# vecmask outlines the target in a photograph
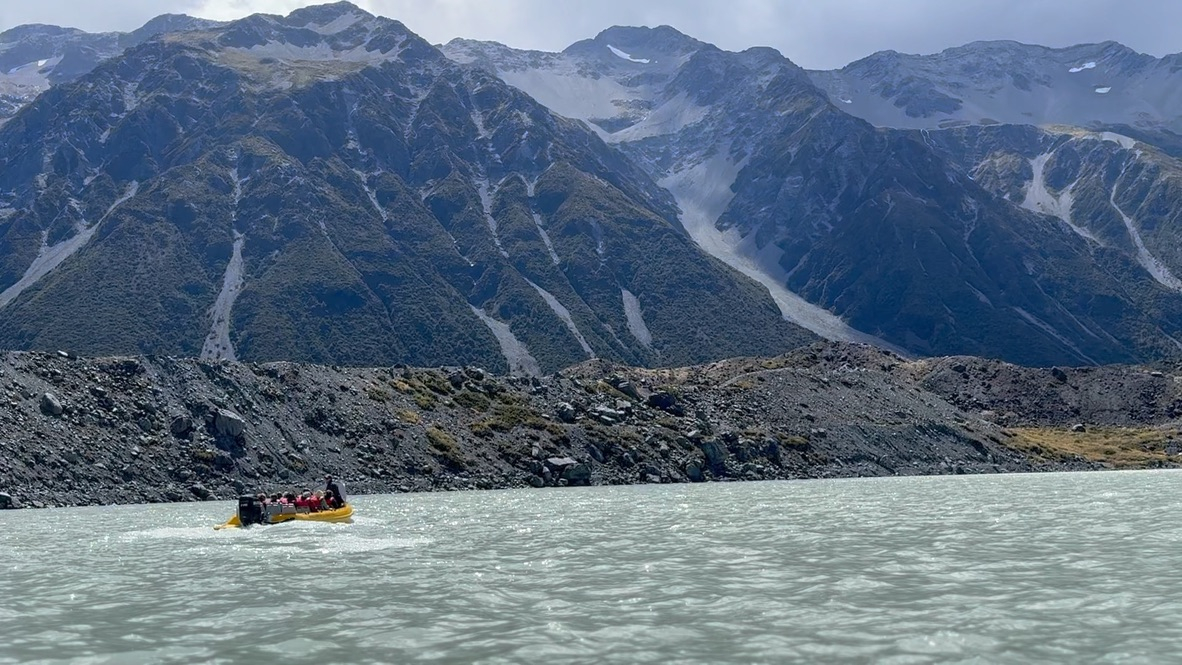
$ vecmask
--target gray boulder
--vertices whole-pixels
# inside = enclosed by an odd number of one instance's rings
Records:
[[[718,441],[713,439],[699,442],[699,446],[703,453],[708,468],[717,475],[722,475],[725,471],[725,462],[727,455],[726,447]]]
[[[688,479],[692,482],[703,482],[705,479],[702,467],[698,462],[692,461],[687,464],[685,468],[685,472]]]
[[[7,509],[13,509],[19,507],[15,499],[10,495],[0,491],[0,510]]]
[[[569,457],[552,457],[545,460],[546,465],[553,470],[559,471],[578,464],[577,460]]]
[[[564,470],[562,478],[566,480],[571,485],[589,485],[592,473],[588,465],[579,463],[568,467]]]
[[[607,379],[607,383],[617,390],[621,393],[635,400],[640,400],[641,396],[639,391],[634,384],[619,376],[612,376]]]
[[[219,450],[215,455],[213,461],[213,466],[220,471],[227,471],[234,468],[234,462],[232,457],[228,453]]]
[[[563,423],[574,423],[577,418],[577,411],[573,404],[566,402],[562,402],[557,405],[556,411],[556,415]]]
[[[589,414],[594,420],[607,425],[614,425],[626,419],[626,413],[609,407],[605,405],[599,405],[589,409]]]
[[[64,407],[58,398],[51,393],[46,392],[41,396],[40,405],[40,409],[44,414],[52,416],[61,416],[64,412]]]
[[[678,398],[673,394],[666,391],[659,391],[649,395],[647,399],[647,404],[651,407],[671,412],[676,410],[681,411],[678,407]]]
[[[191,417],[180,415],[173,418],[170,423],[170,432],[175,436],[179,438],[183,437],[193,430],[194,423]]]
[[[189,489],[190,492],[199,499],[204,500],[208,499],[211,495],[210,491],[202,485],[198,483],[193,485]]]
[[[219,435],[237,438],[243,435],[246,427],[246,421],[239,415],[231,411],[224,409],[219,409],[216,411],[214,423],[216,431]]]

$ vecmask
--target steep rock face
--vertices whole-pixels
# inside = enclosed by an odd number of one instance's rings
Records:
[[[880,126],[935,129],[971,124],[1066,124],[1086,127],[1117,124],[1182,132],[1182,59],[1177,54],[1160,59],[1136,52],[1114,41],[1055,49],[1006,41],[972,43],[931,55],[910,55],[889,51],[877,53],[835,71],[811,71],[812,79],[845,111]]]
[[[519,51],[497,44],[457,39],[442,48],[451,59],[488,69],[562,115],[584,120],[608,142],[630,156],[674,195],[686,230],[703,249],[753,279],[770,292],[785,318],[828,338],[890,345],[885,341],[851,328],[830,311],[812,305],[785,287],[783,277],[744,250],[739,239],[725,234],[714,224],[734,195],[730,186],[764,134],[804,123],[812,112],[826,103],[823,95],[809,84],[803,71],[771,49],[759,48],[732,54],[663,26],[655,29],[614,27],[557,54]]]
[[[1086,241],[1097,258],[1117,253],[1135,264],[1164,289],[1174,292],[1182,292],[1182,254],[1178,253],[1182,227],[1177,202],[1182,194],[1182,163],[1153,146],[1115,132],[1094,132],[1070,128],[998,127],[978,127],[928,133],[928,138],[994,193],[1035,212],[1048,215]]]
[[[681,229],[671,197],[629,161],[577,123],[557,117],[520,92],[477,70],[462,70],[400,24],[340,3],[276,17],[257,15],[207,31],[170,34],[135,48],[75,82],[54,87],[0,129],[0,343],[15,348],[71,348],[90,353],[144,352],[232,359],[293,359],[350,364],[480,363],[504,372],[542,373],[595,356],[648,364],[679,363],[792,348],[810,336],[780,319],[766,293],[697,249]]]
[[[499,45],[457,41],[443,48],[452,58],[490,69],[561,113],[584,119],[668,188],[681,206],[683,224],[700,246],[760,281],[771,291],[785,316],[830,339],[855,339],[923,354],[972,353],[1034,364],[1120,361],[1176,353],[1178,295],[1123,254],[1097,255],[1085,240],[1064,226],[1033,214],[981,186],[925,134],[877,129],[835,107],[804,71],[768,48],[729,53],[685,37],[673,39],[668,30],[612,29],[558,54],[516,52]]]

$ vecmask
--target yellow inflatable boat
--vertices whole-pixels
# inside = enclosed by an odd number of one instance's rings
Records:
[[[258,524],[268,525],[292,521],[304,521],[342,523],[352,523],[353,507],[347,504],[337,509],[317,512],[309,512],[286,506],[262,506],[252,497],[242,497],[239,501],[238,512],[226,522],[213,527],[218,530],[245,527]]]

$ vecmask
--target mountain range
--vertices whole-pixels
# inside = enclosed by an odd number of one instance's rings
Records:
[[[819,337],[875,344],[907,355],[971,354],[1036,365],[1139,361],[1182,355],[1182,255],[1177,248],[1178,137],[1176,57],[1150,58],[1113,43],[1054,50],[1006,42],[978,43],[926,57],[882,52],[834,72],[807,72],[771,48],[724,51],[669,28],[612,28],[555,54],[462,39],[434,48],[400,23],[341,3],[220,23],[175,16],[158,18],[134,33],[94,35],[48,26],[20,26],[0,37],[0,228],[0,346],[21,349],[69,348],[88,354],[136,353],[351,364],[482,364],[497,371],[543,374],[594,356],[648,366],[781,353]]]

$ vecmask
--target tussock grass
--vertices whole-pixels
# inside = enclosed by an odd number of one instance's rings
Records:
[[[425,433],[431,448],[436,455],[444,460],[452,466],[461,468],[466,466],[467,461],[455,438],[447,432],[438,424],[433,424],[425,427]]]
[[[1078,456],[1093,462],[1107,463],[1118,469],[1132,469],[1147,468],[1182,462],[1179,457],[1167,455],[1167,447],[1170,441],[1182,435],[1177,429],[1095,427],[1083,432],[1074,432],[1066,428],[1014,428],[1007,431],[1012,435],[1004,445],[1033,457],[1051,460]]]

